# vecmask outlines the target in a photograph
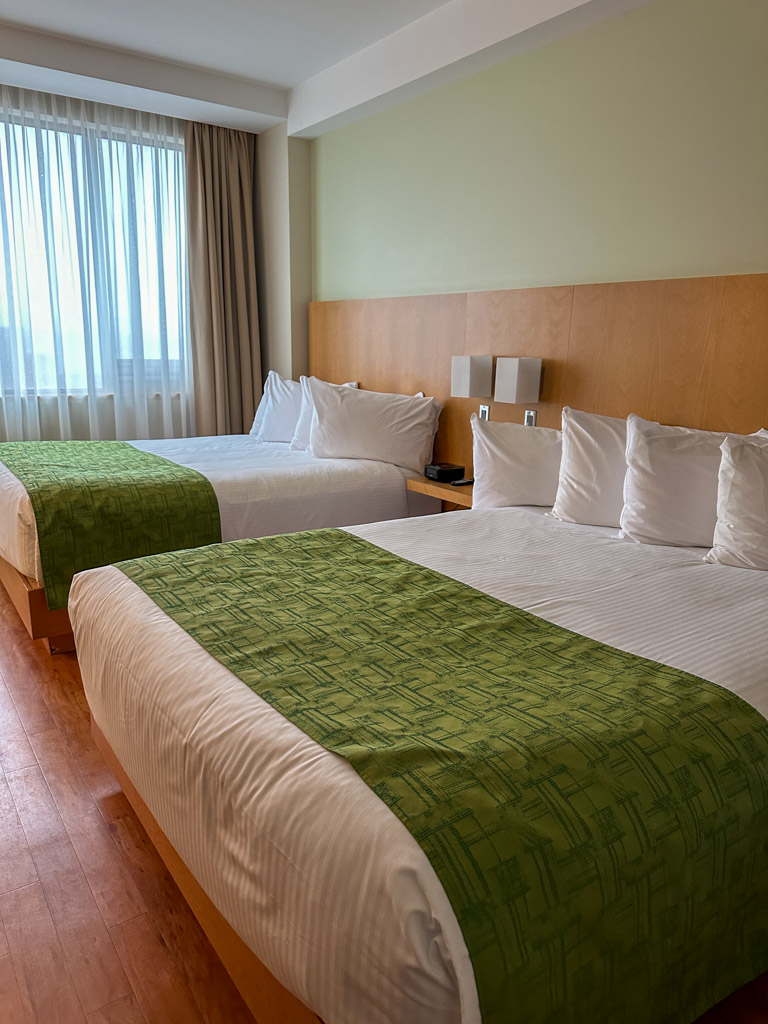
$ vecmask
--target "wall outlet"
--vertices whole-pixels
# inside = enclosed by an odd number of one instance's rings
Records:
[[[537,410],[525,410],[524,423],[525,426],[536,426],[537,420]]]
[[[490,405],[481,404],[479,407],[479,419],[482,420],[488,421],[490,417]]]

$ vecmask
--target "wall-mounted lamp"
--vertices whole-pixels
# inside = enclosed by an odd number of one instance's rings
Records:
[[[472,355],[470,356],[453,356],[451,371],[451,397],[475,397],[486,398],[492,395],[493,355]]]
[[[542,363],[541,358],[525,357],[499,357],[496,361],[496,372],[494,400],[498,402],[517,404],[535,403],[539,401]]]

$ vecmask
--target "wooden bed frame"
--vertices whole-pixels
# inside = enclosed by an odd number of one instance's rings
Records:
[[[213,904],[164,833],[121,765],[116,755],[96,723],[92,719],[91,729],[94,740],[119,783],[158,852],[257,1021],[264,1024],[322,1024],[322,1020],[279,983],[237,934]]]
[[[4,559],[0,558],[0,579],[29,634],[34,639],[43,639],[51,654],[74,650],[74,639],[67,609],[49,611],[45,590],[34,581],[24,575]]]

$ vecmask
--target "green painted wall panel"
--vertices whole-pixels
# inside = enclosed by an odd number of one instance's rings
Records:
[[[653,0],[649,4],[317,139],[313,144],[315,296],[326,299],[768,271],[768,0]]]

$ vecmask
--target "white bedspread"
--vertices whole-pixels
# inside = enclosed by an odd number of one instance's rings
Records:
[[[88,698],[94,717],[154,815],[217,906],[274,974],[330,1024],[475,1024],[480,1020],[473,975],[457,922],[431,866],[406,829],[341,758],[324,750],[260,699],[194,642],[117,569],[109,566],[76,576],[69,605]],[[530,510],[496,509],[361,526],[350,532],[597,640],[694,672],[739,693],[768,715],[768,573],[703,563],[703,550],[640,546],[617,540],[612,530],[558,523]]]
[[[223,541],[329,526],[344,526],[402,517],[408,514],[405,480],[414,473],[378,461],[343,459],[316,459],[303,452],[291,450],[289,444],[259,442],[247,435],[226,436],[131,442],[138,448],[200,472],[210,480],[219,504]],[[35,518],[27,492],[17,478],[0,462],[0,556],[25,575],[40,583],[42,576]]]

